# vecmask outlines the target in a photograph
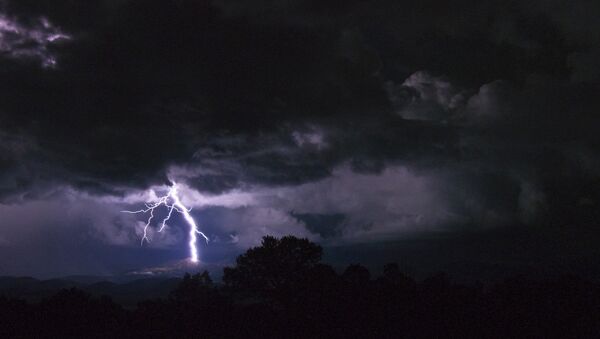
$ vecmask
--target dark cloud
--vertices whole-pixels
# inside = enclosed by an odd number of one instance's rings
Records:
[[[313,233],[319,234],[323,238],[325,239],[341,235],[341,227],[345,218],[343,214],[319,214],[297,213],[292,212],[291,215],[305,224],[307,229]]]
[[[130,2],[119,7],[108,25],[76,35],[76,41],[60,50],[61,64],[53,72],[19,67],[6,59],[6,76],[2,88],[3,110],[7,129],[18,128],[36,139],[63,164],[68,164],[74,172],[94,180],[137,184],[141,187],[159,178],[170,163],[188,160],[197,149],[209,147],[221,133],[249,139],[279,131],[281,124],[303,124],[307,121],[332,120],[341,115],[350,117],[362,114],[385,115],[387,99],[377,80],[355,65],[346,62],[335,46],[339,32],[318,32],[303,28],[254,25],[241,20],[222,18],[213,7],[159,2]],[[286,169],[285,159],[277,166]]]
[[[98,1],[86,6],[63,2],[51,7],[43,2],[8,3],[7,10],[16,17],[44,16],[71,31],[75,41],[56,50],[62,61],[55,71],[30,70],[8,63],[2,95],[7,128],[19,128],[33,137],[80,178],[77,184],[92,189],[101,182],[142,186],[164,181],[163,174],[171,164],[189,162],[192,154],[202,162],[223,160],[222,152],[249,173],[227,173],[198,181],[213,192],[231,188],[241,181],[282,184],[322,178],[343,161],[351,161],[357,170],[381,170],[389,160],[448,155],[452,158],[457,139],[452,127],[406,121],[416,114],[425,120],[438,120],[464,101],[466,94],[441,78],[424,79],[422,73],[407,74],[393,69],[398,61],[411,72],[422,68],[457,79],[472,74],[482,79],[500,78],[521,81],[524,75],[513,77],[509,71],[480,77],[481,71],[496,63],[516,71],[521,65],[510,60],[514,49],[528,50],[529,46],[516,40],[536,41],[533,60],[546,53],[545,45],[555,47],[561,33],[551,19],[540,14],[529,16],[529,8],[504,10],[488,23],[483,21],[498,4],[461,3],[449,13],[458,13],[440,22],[433,20],[448,13],[417,7],[355,2],[344,4],[318,4],[307,1],[288,2],[276,6],[272,4],[178,2]],[[321,128],[330,148],[321,151],[294,149],[290,136],[312,126]],[[414,90],[420,99],[411,101],[400,118],[392,112],[399,97],[388,95],[390,81],[405,81],[405,88]],[[494,50],[506,50],[488,59],[477,51],[461,50],[459,58],[443,48],[462,48],[466,38],[481,39]],[[469,104],[490,115],[499,107],[482,107],[496,104],[483,86],[479,98],[472,98]],[[504,40],[492,35],[491,25],[509,20],[510,32]],[[425,47],[395,49],[398,43],[415,43],[431,34],[427,41],[437,50],[429,53]],[[327,25],[320,19],[335,9],[344,18]],[[414,57],[436,57],[421,64],[410,61]],[[444,32],[449,43],[441,43],[435,36]],[[480,67],[464,57],[486,62],[488,66]],[[459,8],[475,8],[463,18]],[[80,13],[85,19],[72,19],[65,14]],[[272,151],[265,150],[265,143],[275,144]],[[567,53],[555,56],[566,63]],[[240,140],[242,145],[228,143],[228,139]],[[379,41],[384,33],[393,41]],[[555,76],[553,67],[548,67],[548,76]],[[258,23],[254,17],[271,18]],[[540,73],[527,65],[528,73]],[[415,14],[409,21],[404,13]]]

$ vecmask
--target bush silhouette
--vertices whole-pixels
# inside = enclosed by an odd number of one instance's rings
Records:
[[[386,264],[381,275],[372,280],[369,270],[358,264],[350,265],[339,275],[331,266],[321,263],[322,248],[306,240],[289,236],[282,238],[264,237],[261,246],[250,249],[238,258],[235,266],[225,269],[224,284],[214,283],[207,272],[186,275],[165,299],[144,300],[134,309],[124,309],[107,297],[95,297],[80,289],[65,289],[51,297],[35,303],[0,296],[0,338],[80,338],[133,337],[156,338],[250,338],[313,337],[416,338],[532,338],[594,338],[600,333],[600,284],[570,276],[540,281],[518,276],[486,287],[479,283],[471,285],[455,284],[445,273],[438,274],[419,282],[405,275],[395,263]]]
[[[224,269],[223,283],[230,288],[256,297],[265,298],[275,301],[282,301],[288,298],[304,279],[307,274],[320,262],[322,254],[322,248],[306,239],[301,239],[291,236],[287,236],[280,239],[269,236],[264,236],[261,246],[252,248],[237,258],[235,267]]]

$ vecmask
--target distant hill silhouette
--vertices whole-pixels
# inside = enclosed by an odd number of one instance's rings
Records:
[[[235,266],[224,269],[223,284],[215,284],[207,271],[177,278],[135,280],[127,282],[93,282],[93,278],[39,280],[28,278],[0,277],[0,338],[194,338],[198,337],[217,338],[485,338],[597,338],[600,334],[600,285],[574,276],[567,276],[538,280],[523,276],[516,276],[494,284],[456,284],[447,274],[439,273],[418,282],[403,272],[397,263],[389,263],[383,267],[382,274],[374,277],[367,268],[359,264],[351,264],[339,274],[331,266],[321,263],[322,248],[307,240],[289,236],[284,238],[265,237],[261,245],[251,249],[237,258]]]
[[[110,297],[120,304],[127,307],[133,307],[141,300],[156,298],[164,298],[180,283],[181,278],[166,277],[162,278],[153,278],[137,279],[129,281],[117,283],[108,281],[97,281],[97,277],[92,277],[80,276],[72,280],[67,278],[63,279],[40,280],[28,277],[0,277],[0,295],[15,298],[23,299],[32,302],[36,302],[54,295],[63,289],[77,288],[96,296],[106,295]]]

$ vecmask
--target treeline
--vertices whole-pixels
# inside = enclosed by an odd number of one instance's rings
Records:
[[[139,302],[137,309],[127,310],[107,297],[94,297],[78,289],[65,290],[38,303],[32,303],[0,297],[0,338],[36,337],[67,338],[143,337],[148,338],[236,338],[261,337],[426,338],[591,338],[600,336],[600,285],[568,276],[549,281],[532,281],[520,276],[488,287],[478,284],[468,286],[451,283],[446,275],[440,274],[418,282],[402,273],[397,264],[385,265],[382,275],[374,280],[367,269],[359,265],[351,265],[340,275],[329,266],[321,263],[322,248],[305,239],[265,237],[261,246],[249,250],[238,258],[234,267],[224,269],[223,284],[214,284],[207,272],[186,276],[167,298]]]

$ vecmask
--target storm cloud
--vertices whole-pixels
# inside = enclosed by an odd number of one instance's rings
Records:
[[[161,190],[171,179],[185,186],[183,197],[219,250],[204,249],[210,259],[221,263],[235,252],[257,243],[263,235],[295,234],[333,246],[390,241],[422,235],[520,228],[546,234],[567,227],[584,236],[597,233],[593,227],[600,192],[599,81],[595,57],[600,47],[597,24],[598,7],[588,3],[478,1],[401,3],[394,1],[189,1],[94,0],[88,1],[0,1],[0,198],[3,217],[0,251],[9,255],[51,240],[31,235],[43,222],[18,216],[68,205],[70,213],[48,213],[49,225],[68,224],[95,246],[139,251],[139,219],[118,212],[142,204],[149,189]],[[164,233],[153,232],[154,242],[143,253],[172,250],[170,260],[186,237],[176,223]],[[113,260],[101,266],[109,271]]]

